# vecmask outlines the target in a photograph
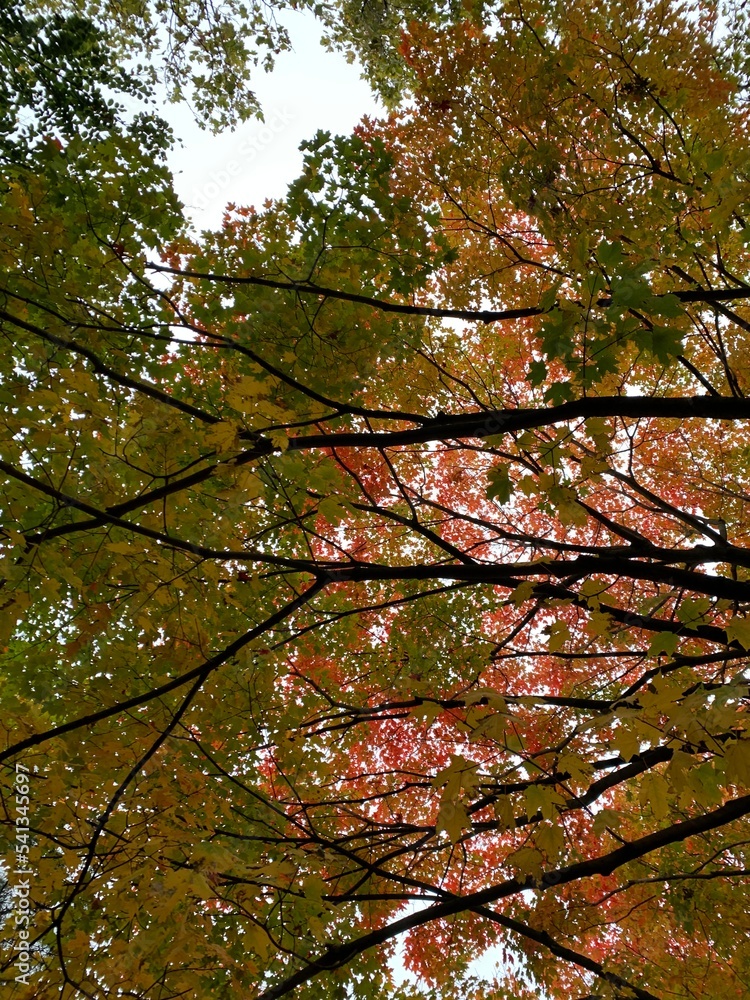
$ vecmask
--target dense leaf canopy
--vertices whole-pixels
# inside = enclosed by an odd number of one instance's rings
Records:
[[[464,8],[341,4],[318,10],[336,44],[370,55],[365,67],[386,94],[411,93],[384,121],[364,121],[350,137],[312,136],[301,177],[262,212],[230,205],[219,231],[191,236],[163,161],[170,130],[151,110],[125,111],[148,92],[149,73],[125,58],[151,58],[168,38],[167,71],[177,94],[193,92],[201,116],[217,126],[254,106],[231,88],[285,41],[270,6],[100,3],[9,3],[1,14],[0,153],[0,396],[0,579],[2,865],[0,974],[13,1000],[107,998],[460,1000],[741,998],[750,995],[750,690],[750,176],[748,172],[748,38],[744,7],[668,0],[519,0]],[[234,17],[247,24],[255,48],[229,30]]]

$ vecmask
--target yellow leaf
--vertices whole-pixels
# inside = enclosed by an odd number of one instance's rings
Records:
[[[235,482],[237,490],[241,492],[245,501],[253,500],[263,495],[265,488],[263,481],[255,472],[248,468],[242,468],[238,470]]]
[[[681,794],[688,786],[687,777],[690,771],[695,765],[695,760],[693,756],[677,749],[673,754],[666,772],[668,778],[674,791]]]
[[[514,829],[516,824],[515,821],[515,814],[510,796],[506,795],[500,795],[496,801],[494,807],[495,814],[503,829]]]
[[[509,856],[508,861],[524,875],[531,876],[536,879],[541,875],[543,864],[543,857],[539,850],[529,847],[522,847]]]
[[[746,788],[750,787],[750,739],[746,738],[730,741],[726,746],[725,754],[727,779],[732,783]]]
[[[565,845],[565,839],[563,830],[559,823],[544,823],[536,833],[535,840],[537,848],[545,854],[549,862],[554,862],[561,853]]]
[[[557,806],[565,805],[565,799],[553,788],[549,786],[530,785],[525,793],[527,812],[530,817],[540,813],[546,819],[555,819],[558,814]]]
[[[98,396],[98,387],[94,378],[86,372],[82,371],[76,371],[69,369],[62,369],[57,373],[66,386],[82,394]]]
[[[502,711],[506,710],[506,703],[503,697],[493,689],[489,688],[476,688],[467,694],[464,699],[466,707],[478,704],[480,702],[486,702],[489,707]]]
[[[324,921],[315,916],[309,916],[307,919],[307,926],[313,938],[320,943],[325,942],[327,937],[327,927]]]
[[[445,831],[448,835],[452,843],[456,843],[464,830],[469,829],[471,825],[469,815],[464,806],[459,803],[449,802],[443,802],[439,810],[436,823],[436,834]]]
[[[268,936],[263,928],[250,921],[242,934],[242,938],[245,948],[255,954],[261,961],[265,961],[270,955],[272,950],[272,946]]]
[[[51,578],[40,581],[39,588],[39,593],[45,598],[52,600],[57,599],[61,585],[59,580]]]
[[[260,400],[257,404],[256,408],[258,413],[270,420],[275,422],[282,423],[289,422],[294,416],[291,412],[265,400]]]
[[[536,584],[532,581],[527,580],[522,583],[512,591],[510,596],[517,608],[532,597]]]
[[[603,808],[596,814],[592,828],[595,835],[600,836],[609,828],[616,828],[620,825],[621,818],[620,814],[615,810],[607,808]]]
[[[737,640],[746,651],[750,651],[750,619],[742,619],[734,617],[726,628],[727,637],[730,641]]]
[[[21,620],[26,609],[32,601],[27,593],[17,593],[13,597],[11,602],[4,607],[0,620],[0,646],[4,646],[10,639],[13,634],[17,622]]]
[[[201,899],[206,900],[212,899],[217,895],[211,887],[205,877],[199,873],[194,873],[191,886],[193,890]]]
[[[539,492],[539,486],[536,480],[530,476],[523,476],[517,485],[518,490],[527,496],[533,496]]]
[[[487,739],[492,740],[502,745],[506,743],[508,720],[509,716],[503,712],[496,712],[484,719],[474,730],[471,735],[470,740],[475,741],[481,739]]]
[[[439,703],[425,701],[415,707],[412,711],[413,716],[421,721],[423,721],[429,726],[443,713],[443,708]]]
[[[467,773],[473,773],[476,769],[478,765],[466,760],[462,755],[458,754],[451,757],[451,763],[436,774],[432,782],[433,787],[439,787],[443,785],[449,785],[452,779],[459,778],[459,783],[464,780]]]
[[[280,451],[285,452],[289,446],[289,438],[282,430],[276,430],[269,433],[268,437],[269,437],[274,447],[279,449]]]
[[[235,421],[222,421],[212,426],[206,433],[204,439],[206,446],[214,450],[220,454],[232,451],[237,445],[239,426]]]
[[[247,376],[243,376],[227,391],[226,398],[228,404],[238,411],[246,413],[255,408],[251,403],[260,397],[267,395],[270,388],[267,384],[257,379]]]
[[[105,547],[107,550],[115,553],[125,555],[130,554],[133,550],[133,544],[127,541],[116,542],[108,543]]]
[[[568,526],[586,526],[588,515],[585,509],[578,503],[575,491],[568,487],[559,487],[555,486],[549,492],[550,499],[557,507],[561,524]]]
[[[584,455],[580,464],[580,476],[581,480],[585,480],[595,476],[598,476],[609,468],[607,464],[601,457],[594,455]]]
[[[594,611],[590,616],[587,626],[587,631],[592,637],[597,638],[611,635],[613,622],[612,616],[605,612]]]
[[[668,790],[666,778],[658,772],[652,771],[643,776],[639,792],[639,800],[642,806],[650,808],[656,820],[664,819],[669,813],[669,807],[667,795]]]
[[[583,582],[580,588],[579,593],[581,597],[585,598],[588,605],[593,611],[599,611],[600,605],[600,598],[605,589],[598,579],[589,578]]]
[[[549,626],[545,630],[549,637],[548,646],[550,652],[552,653],[561,651],[564,647],[566,642],[570,639],[570,632],[566,622],[558,621]]]
[[[629,761],[640,752],[641,741],[637,734],[631,728],[620,725],[610,740],[610,745],[617,750],[625,761]]]

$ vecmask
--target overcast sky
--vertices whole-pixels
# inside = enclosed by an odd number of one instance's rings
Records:
[[[178,193],[197,229],[213,228],[219,225],[224,206],[229,202],[260,207],[265,199],[283,195],[289,182],[299,174],[302,160],[298,145],[320,129],[347,134],[364,115],[375,115],[383,111],[373,97],[367,84],[360,79],[360,66],[348,64],[342,55],[327,52],[320,44],[321,32],[316,21],[308,14],[285,12],[284,20],[290,31],[294,51],[279,55],[275,69],[270,75],[259,70],[255,82],[255,90],[265,114],[265,123],[250,120],[235,131],[214,136],[195,126],[188,109],[171,107],[166,114],[183,144],[175,147],[170,159]]]

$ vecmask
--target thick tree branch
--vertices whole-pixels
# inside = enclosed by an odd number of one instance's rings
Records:
[[[462,320],[485,323],[499,322],[542,315],[550,312],[552,308],[530,307],[517,309],[493,310],[453,309],[411,305],[318,285],[313,282],[275,279],[249,275],[229,275],[176,268],[149,261],[148,268],[156,272],[230,285],[249,285],[313,296],[334,299],[371,306],[380,311],[408,315]],[[685,303],[703,303],[708,304],[724,301],[735,301],[750,298],[750,287],[741,286],[736,288],[677,290],[656,295],[656,299],[672,296]],[[612,297],[602,297],[597,302],[598,306],[605,308],[612,304]]]
[[[638,860],[659,849],[720,827],[750,814],[750,794],[730,800],[715,810],[651,833],[601,856],[545,873],[538,880],[530,876],[522,880],[515,878],[479,891],[444,901],[402,918],[386,926],[341,944],[328,947],[313,961],[260,994],[255,1000],[277,1000],[318,975],[341,967],[363,952],[431,921],[493,903],[530,889],[542,891],[598,875],[609,875],[627,863]]]

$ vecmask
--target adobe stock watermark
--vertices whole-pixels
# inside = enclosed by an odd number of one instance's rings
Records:
[[[198,187],[194,188],[190,198],[190,206],[202,211],[215,204],[217,199],[231,186],[233,179],[241,175],[266,150],[294,119],[294,115],[287,109],[274,108],[266,117],[265,121],[242,139],[237,146],[234,156],[226,161],[222,167],[211,172],[209,181]]]
[[[32,915],[31,900],[31,889],[34,872],[30,864],[29,857],[30,772],[27,766],[17,761],[15,777],[15,861],[8,871],[8,880],[12,895],[12,907],[13,925],[17,939],[16,956],[14,962],[16,974],[15,981],[28,986],[32,970],[30,947]]]

